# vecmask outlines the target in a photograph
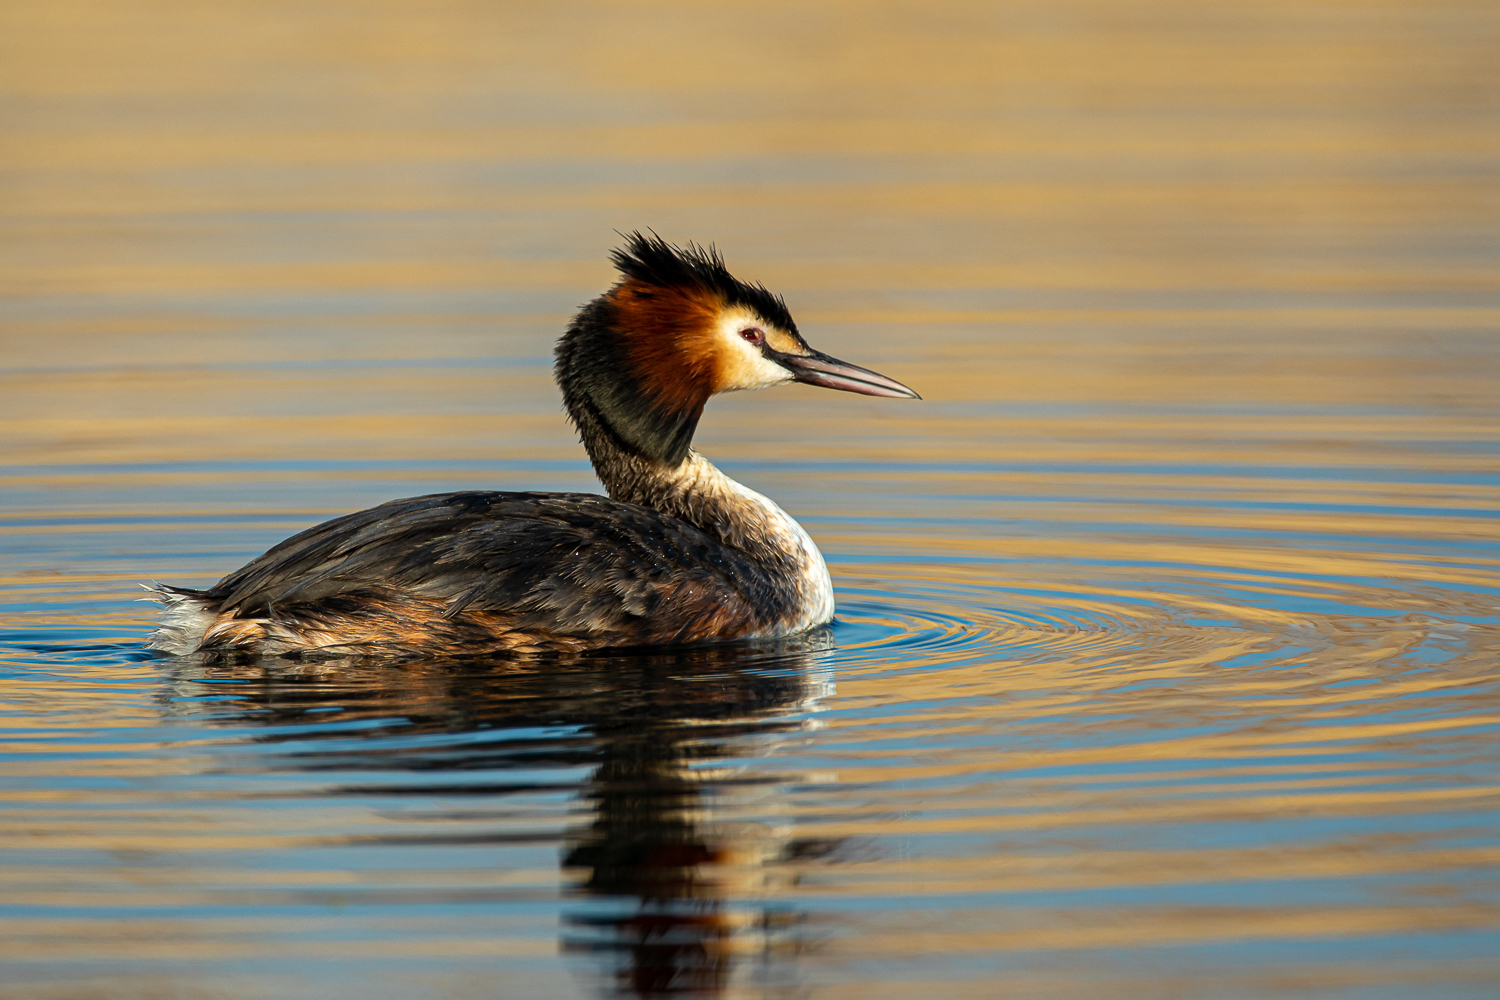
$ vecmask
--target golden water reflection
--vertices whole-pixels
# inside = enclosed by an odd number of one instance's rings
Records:
[[[740,4],[68,1],[0,4],[0,838],[0,997],[330,998],[539,996],[1336,998],[1489,997],[1497,991],[1500,618],[1500,225],[1496,207],[1499,7],[1466,2],[818,2]],[[315,520],[392,498],[462,488],[597,489],[549,382],[550,347],[569,314],[606,284],[615,229],[718,243],[737,272],[782,293],[811,343],[917,386],[925,401],[905,407],[800,387],[715,399],[698,438],[703,451],[799,516],[830,557],[841,613],[829,645],[555,664],[220,664],[145,659],[141,580],[205,583]]]

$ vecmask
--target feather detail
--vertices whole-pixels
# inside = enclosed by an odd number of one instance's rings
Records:
[[[606,647],[664,645],[790,634],[808,627],[801,588],[784,586],[752,558],[684,521],[652,509],[587,494],[460,492],[397,500],[318,525],[293,536],[205,591],[155,590],[169,609],[152,647],[178,653],[202,649],[308,650],[397,653],[448,648],[472,652],[559,651]]]

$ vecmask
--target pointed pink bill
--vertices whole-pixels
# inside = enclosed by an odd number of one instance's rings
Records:
[[[802,383],[879,397],[921,399],[917,393],[899,382],[864,368],[816,352],[810,355],[778,354],[774,359],[794,374],[794,380]]]

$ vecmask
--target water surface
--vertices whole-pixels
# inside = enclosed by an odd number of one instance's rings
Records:
[[[0,997],[562,997],[1490,997],[1500,988],[1500,247],[1493,8],[1466,4],[1093,4],[528,5],[13,4],[0,12],[0,226],[0,643],[5,741],[0,759]],[[802,519],[830,559],[840,609],[833,627],[790,642],[541,663],[227,663],[146,655],[142,580],[203,586],[302,526],[386,499],[452,489],[598,489],[549,383],[549,348],[574,308],[606,286],[613,228],[718,242],[736,271],[782,292],[812,344],[910,383],[927,398],[907,405],[796,386],[713,401],[698,447]]]

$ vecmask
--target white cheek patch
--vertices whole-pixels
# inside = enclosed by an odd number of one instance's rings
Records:
[[[732,385],[726,387],[727,391],[743,389],[761,389],[793,380],[793,375],[785,368],[765,358],[754,345],[746,343],[746,347],[754,350],[754,355],[741,371],[741,377]]]
[[[721,317],[717,335],[720,364],[717,391],[721,392],[764,388],[791,381],[794,376],[787,369],[763,356],[759,344],[746,340],[742,335],[742,331],[749,328],[765,328],[765,322],[750,311],[737,309],[728,312]]]

